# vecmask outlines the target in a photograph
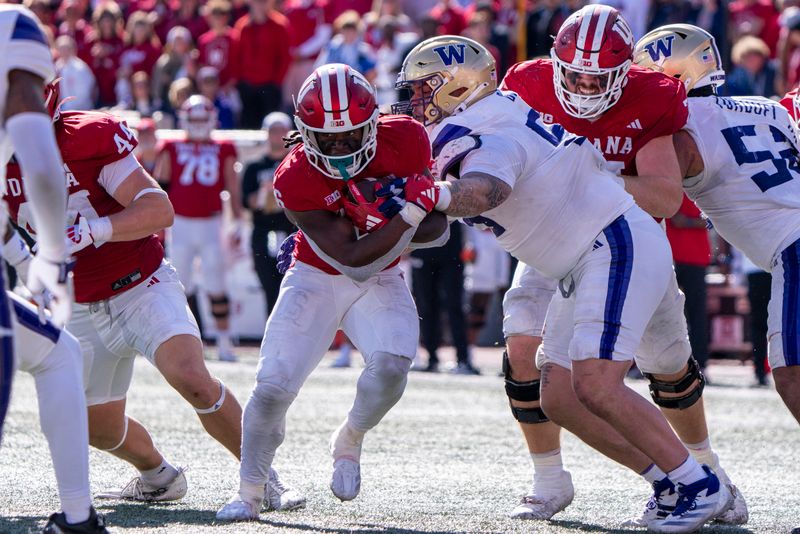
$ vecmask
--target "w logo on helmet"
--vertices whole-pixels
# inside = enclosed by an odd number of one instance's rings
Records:
[[[465,60],[465,44],[451,44],[446,46],[442,46],[432,49],[438,54],[445,66],[451,66],[454,61],[459,64],[463,64]]]
[[[652,61],[657,62],[663,57],[665,59],[672,56],[672,46],[675,36],[673,35],[668,35],[666,37],[645,45],[645,47]]]

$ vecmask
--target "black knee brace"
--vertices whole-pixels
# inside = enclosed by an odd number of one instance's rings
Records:
[[[516,420],[522,423],[533,424],[543,423],[549,421],[541,407],[531,408],[525,408],[514,406],[510,401],[514,400],[522,402],[531,402],[540,400],[540,380],[535,380],[527,382],[520,382],[511,378],[511,369],[508,357],[507,351],[503,352],[503,362],[502,366],[505,379],[505,390],[509,399],[511,412]]]
[[[212,316],[216,319],[224,319],[228,317],[230,312],[229,305],[229,301],[228,296],[224,295],[220,297],[209,297],[211,305],[211,312]]]
[[[690,356],[686,373],[680,380],[673,382],[665,382],[657,380],[652,374],[644,373],[644,375],[650,382],[649,388],[654,402],[659,406],[664,408],[681,410],[689,408],[693,405],[701,398],[705,383],[705,379],[699,368],[695,359]],[[682,395],[675,397],[664,397],[660,393],[673,393]],[[692,385],[696,380],[697,383],[693,388]]]

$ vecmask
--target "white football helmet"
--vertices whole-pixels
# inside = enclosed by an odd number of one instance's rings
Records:
[[[211,133],[217,125],[217,112],[212,102],[204,96],[200,95],[192,95],[182,105],[178,113],[179,125],[186,133],[187,137],[191,140],[195,140],[200,141],[210,139]]]

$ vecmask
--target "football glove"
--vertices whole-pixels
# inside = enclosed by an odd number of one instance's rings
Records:
[[[66,234],[68,241],[68,254],[72,255],[80,251],[94,243],[96,246],[103,243],[111,238],[112,230],[112,226],[108,217],[103,217],[95,219],[90,219],[80,216],[77,224],[67,227]]]
[[[31,259],[27,275],[27,287],[31,293],[39,311],[39,320],[44,324],[47,319],[44,310],[49,309],[51,313],[51,321],[58,327],[62,327],[70,320],[72,308],[72,269],[75,263],[71,261],[56,262],[46,259],[41,252]]]
[[[294,232],[287,237],[282,243],[276,258],[277,261],[276,268],[280,274],[285,274],[285,273],[291,265],[293,258],[293,253],[295,246],[295,238],[298,232]]]
[[[377,230],[385,225],[393,215],[388,215],[393,211],[387,207],[388,214],[384,212],[379,208],[387,200],[378,196],[374,202],[368,202],[353,181],[347,181],[347,187],[355,202],[354,202],[343,196],[343,203],[346,216],[358,230],[365,232],[371,232]],[[400,211],[398,209],[393,213],[395,214]],[[376,188],[379,186],[376,182]]]

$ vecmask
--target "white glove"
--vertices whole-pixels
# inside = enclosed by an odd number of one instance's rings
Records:
[[[112,230],[112,226],[108,217],[103,217],[95,219],[91,219],[81,216],[77,224],[67,227],[66,232],[68,243],[68,247],[67,254],[72,255],[94,243],[98,245],[103,243],[111,238]]]
[[[49,309],[51,313],[51,321],[59,328],[64,326],[70,320],[72,308],[72,269],[74,262],[54,262],[46,259],[41,252],[30,260],[28,269],[26,286],[32,294],[39,311],[39,319],[44,324],[47,319],[44,312],[45,308]]]

